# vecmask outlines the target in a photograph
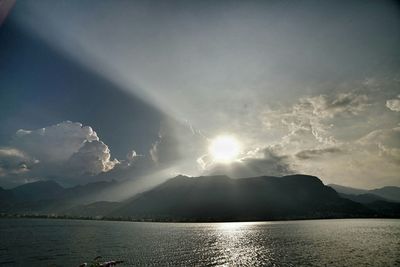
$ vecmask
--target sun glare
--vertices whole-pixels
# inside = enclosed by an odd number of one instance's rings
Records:
[[[232,136],[226,135],[221,135],[212,140],[211,145],[210,143],[209,151],[212,156],[214,161],[217,162],[225,163],[229,163],[237,159],[238,156],[240,152],[240,145],[236,138]]]

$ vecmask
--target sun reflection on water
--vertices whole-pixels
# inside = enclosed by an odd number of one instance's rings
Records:
[[[260,224],[264,224],[266,223],[254,222],[224,222],[222,223],[218,223],[217,227],[222,230],[231,230],[240,229],[244,229]]]
[[[256,222],[234,222],[230,223],[220,223],[215,226],[215,231],[211,233],[213,242],[211,243],[216,256],[213,260],[213,265],[224,266],[250,266],[271,265],[274,260],[274,256],[272,252],[261,240],[254,238],[260,224]]]

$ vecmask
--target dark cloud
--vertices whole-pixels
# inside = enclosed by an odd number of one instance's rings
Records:
[[[197,158],[202,154],[207,147],[207,140],[202,133],[186,122],[181,122],[171,119],[162,121],[160,128],[159,138],[153,145],[150,152],[151,157],[156,164],[163,166],[172,165],[179,161],[192,160],[192,165],[194,165]]]
[[[318,149],[304,150],[300,152],[297,153],[296,156],[299,159],[305,160],[317,158],[317,159],[323,156],[328,154],[331,155],[340,153],[344,152],[339,148],[335,147],[330,147],[328,148]]]
[[[28,171],[31,167],[39,162],[39,161],[33,158],[24,152],[14,148],[6,147],[2,147],[4,148],[0,148],[0,177],[8,175],[15,175],[22,174]]]
[[[176,136],[170,126],[161,126],[159,134],[159,138],[153,145],[149,152],[153,161],[157,164],[163,165],[167,164],[171,164],[175,162],[180,158],[179,151],[179,143]]]

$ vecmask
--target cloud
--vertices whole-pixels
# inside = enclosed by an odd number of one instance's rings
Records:
[[[340,114],[349,115],[356,115],[365,110],[368,105],[368,97],[362,94],[358,95],[350,92],[348,93],[339,93],[333,96],[321,95],[315,97],[311,97],[305,98],[300,99],[300,103],[303,107],[308,109],[312,109],[313,114],[321,118],[332,118]]]
[[[32,166],[38,163],[39,161],[34,159],[28,155],[24,152],[14,148],[6,147],[2,147],[4,148],[0,148],[0,177],[8,175],[13,175],[22,174],[28,172]]]
[[[286,155],[290,167],[298,172],[314,175],[320,177],[327,183],[335,183],[363,187],[370,186],[399,185],[398,175],[400,171],[400,139],[398,127],[391,128],[395,120],[383,117],[377,118],[377,109],[383,110],[381,103],[382,99],[371,94],[368,98],[365,94],[352,92],[306,97],[302,97],[292,105],[288,107],[279,107],[275,109],[270,109],[263,113],[264,130],[280,134],[282,138],[270,143],[280,155]],[[376,130],[379,126],[382,129]]]
[[[316,149],[304,150],[297,153],[296,156],[299,159],[303,160],[314,159],[318,159],[326,155],[332,155],[344,152],[341,149],[337,147],[328,147],[330,148]]]
[[[95,176],[110,171],[121,163],[116,159],[111,159],[111,154],[107,145],[99,139],[96,132],[89,126],[83,126],[81,123],[65,121],[58,124],[34,130],[27,130],[21,129],[17,131],[11,142],[11,147],[0,149],[0,175],[4,176],[14,174],[18,174],[20,179],[31,179],[32,177],[44,179],[56,179],[59,181],[68,181],[83,182],[89,176]],[[124,163],[133,160],[135,156],[131,153],[129,159],[123,161]]]
[[[170,164],[178,160],[179,158],[179,153],[178,148],[179,144],[175,136],[160,130],[159,136],[159,140],[156,141],[152,146],[149,152],[152,159],[156,164],[160,164],[161,165],[166,164]]]
[[[193,169],[193,164],[195,167],[195,162],[198,157],[204,153],[204,151],[207,147],[207,138],[202,133],[186,122],[181,122],[170,119],[162,122],[160,127],[159,138],[153,145],[149,152],[153,160],[159,167],[164,166],[181,165],[186,161],[190,161],[191,168]]]
[[[128,153],[127,152],[126,159],[128,163],[130,163],[134,161],[139,157],[142,155],[138,155],[135,150],[133,150],[131,151]]]
[[[289,108],[282,108],[275,110],[269,110],[264,113],[263,125],[270,131],[278,129],[282,132],[286,128],[287,132],[281,138],[280,144],[292,152],[297,151],[314,149],[317,146],[323,146],[328,147],[337,145],[338,141],[334,136],[331,131],[334,126],[332,120],[340,116],[349,118],[354,115],[358,115],[368,107],[368,96],[349,92],[347,93],[340,93],[329,95],[321,95],[310,97],[302,97]]]
[[[388,185],[397,185],[400,171],[400,127],[374,130],[358,139],[347,142],[342,142],[336,146],[299,151],[294,158],[296,168],[301,172],[318,176],[324,179],[325,183],[335,183],[360,187],[365,187],[367,184],[370,187],[380,187]]]
[[[118,159],[110,160],[111,157],[109,147],[101,141],[86,141],[81,148],[68,159],[68,165],[71,169],[80,175],[88,174],[93,176],[102,172],[106,172],[114,168],[115,165],[119,163]]]
[[[84,126],[80,123],[68,121],[38,129],[31,130],[21,129],[16,132],[10,143],[10,147],[0,149],[0,169],[1,183],[14,186],[23,182],[44,179],[53,179],[67,185],[72,185],[103,180],[109,180],[113,179],[122,180],[130,179],[134,180],[139,177],[147,176],[154,172],[160,172],[166,168],[172,173],[188,173],[194,169],[198,170],[195,160],[201,152],[197,150],[206,146],[197,144],[206,140],[200,135],[198,131],[187,125],[171,120],[162,122],[159,138],[154,144],[147,155],[138,155],[135,150],[128,151],[125,159],[113,159],[109,147],[100,139],[95,131],[89,126]],[[11,174],[13,182],[8,181]]]
[[[290,107],[281,106],[276,109],[269,109],[263,113],[263,123],[265,132],[274,132],[281,135],[281,139],[274,139],[266,148],[253,150],[233,164],[212,164],[212,160],[206,155],[198,159],[199,164],[204,168],[206,174],[226,174],[235,177],[240,177],[264,175],[284,175],[299,172],[318,176],[327,181],[340,181],[344,176],[356,183],[360,177],[365,177],[364,171],[356,169],[353,156],[361,157],[367,148],[359,144],[355,144],[354,140],[347,140],[339,139],[334,135],[335,126],[346,126],[354,124],[354,116],[360,116],[370,105],[370,99],[365,95],[352,92],[347,92],[307,97],[302,97]],[[369,157],[369,162],[377,162],[382,159]],[[386,179],[394,179],[389,174]]]
[[[26,130],[22,129],[18,130],[12,142],[12,146],[17,148],[42,161],[49,162],[58,162],[67,160],[83,146],[85,142],[98,141],[99,139],[96,132],[89,126],[83,126],[81,123],[66,121],[58,124],[35,130]]]
[[[230,164],[215,163],[211,163],[204,172],[207,175],[227,175],[234,178],[252,177],[259,176],[282,176],[294,173],[288,156],[284,155],[280,155],[271,147],[267,147],[262,149],[257,149],[248,153],[246,156]]]
[[[391,99],[386,101],[386,107],[391,110],[396,112],[400,112],[400,99]],[[400,98],[400,95],[398,95],[398,98]]]
[[[382,129],[373,131],[358,140],[357,143],[368,149],[372,153],[382,156],[386,157],[386,159],[391,160],[397,163],[400,163],[400,127],[397,127],[389,129]]]
[[[85,126],[77,122],[65,121],[58,124],[35,130],[25,130],[21,129],[17,131],[12,143],[16,147],[31,156],[37,159],[41,162],[41,171],[46,173],[46,168],[50,175],[56,175],[73,176],[87,174],[94,175],[111,170],[119,162],[116,160],[112,160],[108,146],[99,139],[96,132],[89,126]]]

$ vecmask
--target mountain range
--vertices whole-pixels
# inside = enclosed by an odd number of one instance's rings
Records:
[[[41,181],[23,185],[9,190],[0,188],[0,212],[4,214],[50,214],[65,215],[77,217],[102,217],[112,219],[146,220],[165,221],[236,221],[326,218],[385,217],[400,217],[400,203],[396,202],[400,194],[400,187],[385,187],[380,189],[368,190],[357,189],[334,185],[325,186],[318,177],[304,175],[292,175],[281,177],[274,177],[268,176],[233,179],[226,176],[207,176],[197,177],[177,176],[149,190],[119,202],[104,201],[102,197],[118,182],[98,182],[70,188],[65,188],[53,181]]]
[[[39,181],[25,184],[8,190],[0,188],[0,212],[5,213],[39,213],[43,214],[54,213],[63,213],[70,208],[78,205],[89,204],[101,200],[102,194],[109,189],[116,185],[116,181],[104,181],[75,186],[70,188],[65,188],[54,181],[50,180],[46,181]]]
[[[335,189],[339,193],[350,198],[354,196],[358,196],[362,204],[366,199],[368,203],[375,200],[385,200],[395,202],[400,202],[400,188],[393,186],[388,186],[376,189],[368,190],[349,187],[333,184],[327,185]]]

